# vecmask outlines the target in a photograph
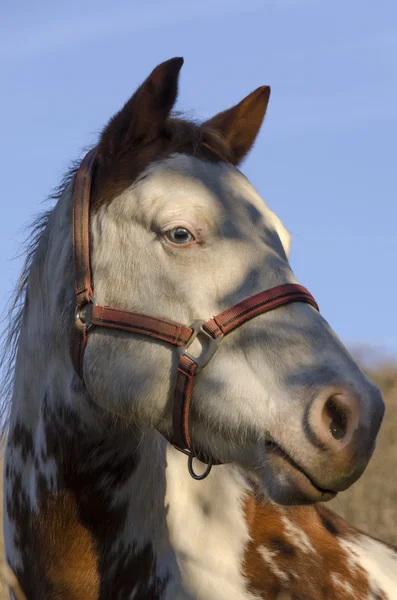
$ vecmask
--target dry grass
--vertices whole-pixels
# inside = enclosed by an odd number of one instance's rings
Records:
[[[386,365],[368,374],[381,389],[387,406],[386,415],[378,441],[377,448],[370,464],[364,475],[351,489],[344,493],[331,503],[332,507],[352,524],[375,536],[387,541],[397,544],[397,394],[397,365]],[[4,581],[4,560],[1,546],[0,551],[0,600],[9,599]],[[2,505],[0,501],[0,516],[2,516]],[[0,477],[2,474],[2,465],[0,465]]]
[[[331,504],[332,508],[338,512],[349,522],[374,536],[397,545],[397,401],[397,365],[387,365],[369,374],[373,380],[382,390],[386,404],[386,415],[378,438],[377,447],[368,468],[360,480],[347,491],[339,495]]]

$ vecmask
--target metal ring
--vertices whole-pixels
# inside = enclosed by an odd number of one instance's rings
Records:
[[[78,327],[82,327],[86,329],[86,331],[90,330],[93,326],[92,323],[86,322],[82,319],[82,315],[81,313],[84,308],[89,305],[96,306],[97,304],[96,300],[95,299],[92,295],[89,295],[89,301],[81,305],[76,305],[75,312],[75,322]]]
[[[188,458],[188,471],[192,478],[199,481],[205,479],[209,474],[212,468],[213,464],[212,460],[213,459],[209,458],[206,468],[202,474],[196,474],[193,468],[193,459],[194,457],[191,453]]]

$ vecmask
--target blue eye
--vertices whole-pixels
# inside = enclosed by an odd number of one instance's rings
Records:
[[[195,240],[193,234],[185,228],[181,227],[176,227],[164,233],[168,240],[175,244],[182,245],[187,244]]]

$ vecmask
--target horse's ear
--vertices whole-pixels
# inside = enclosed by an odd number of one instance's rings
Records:
[[[104,162],[116,156],[125,148],[129,148],[132,144],[151,141],[159,134],[176,101],[178,90],[178,82],[179,72],[183,64],[183,58],[173,58],[157,66],[120,111],[113,116],[103,131],[100,141],[97,155],[99,162]]]
[[[239,104],[217,115],[203,124],[204,127],[209,128],[218,132],[226,139],[230,147],[231,153],[230,162],[236,165],[240,163],[251,149],[262,124],[267,108],[270,95],[270,86],[262,86],[242,100]]]

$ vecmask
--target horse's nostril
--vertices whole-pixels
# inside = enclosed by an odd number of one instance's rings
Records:
[[[303,423],[306,436],[311,445],[316,449],[312,456],[308,450],[305,467],[310,467],[312,476],[323,488],[342,491],[351,485],[363,472],[374,449],[375,438],[378,432],[383,413],[383,403],[377,391],[371,384],[357,392],[349,382],[345,384],[324,386],[310,404]]]
[[[349,447],[353,452],[354,442],[358,430],[360,415],[360,399],[358,395],[346,388],[330,387],[324,389],[312,404],[308,417],[308,430],[312,437],[313,442],[319,444],[329,451],[335,451],[340,453],[342,449]]]
[[[336,402],[335,397],[330,397],[327,401],[325,405],[325,410],[330,420],[329,429],[333,438],[337,440],[343,439],[346,435],[347,430],[348,416],[346,410]]]

